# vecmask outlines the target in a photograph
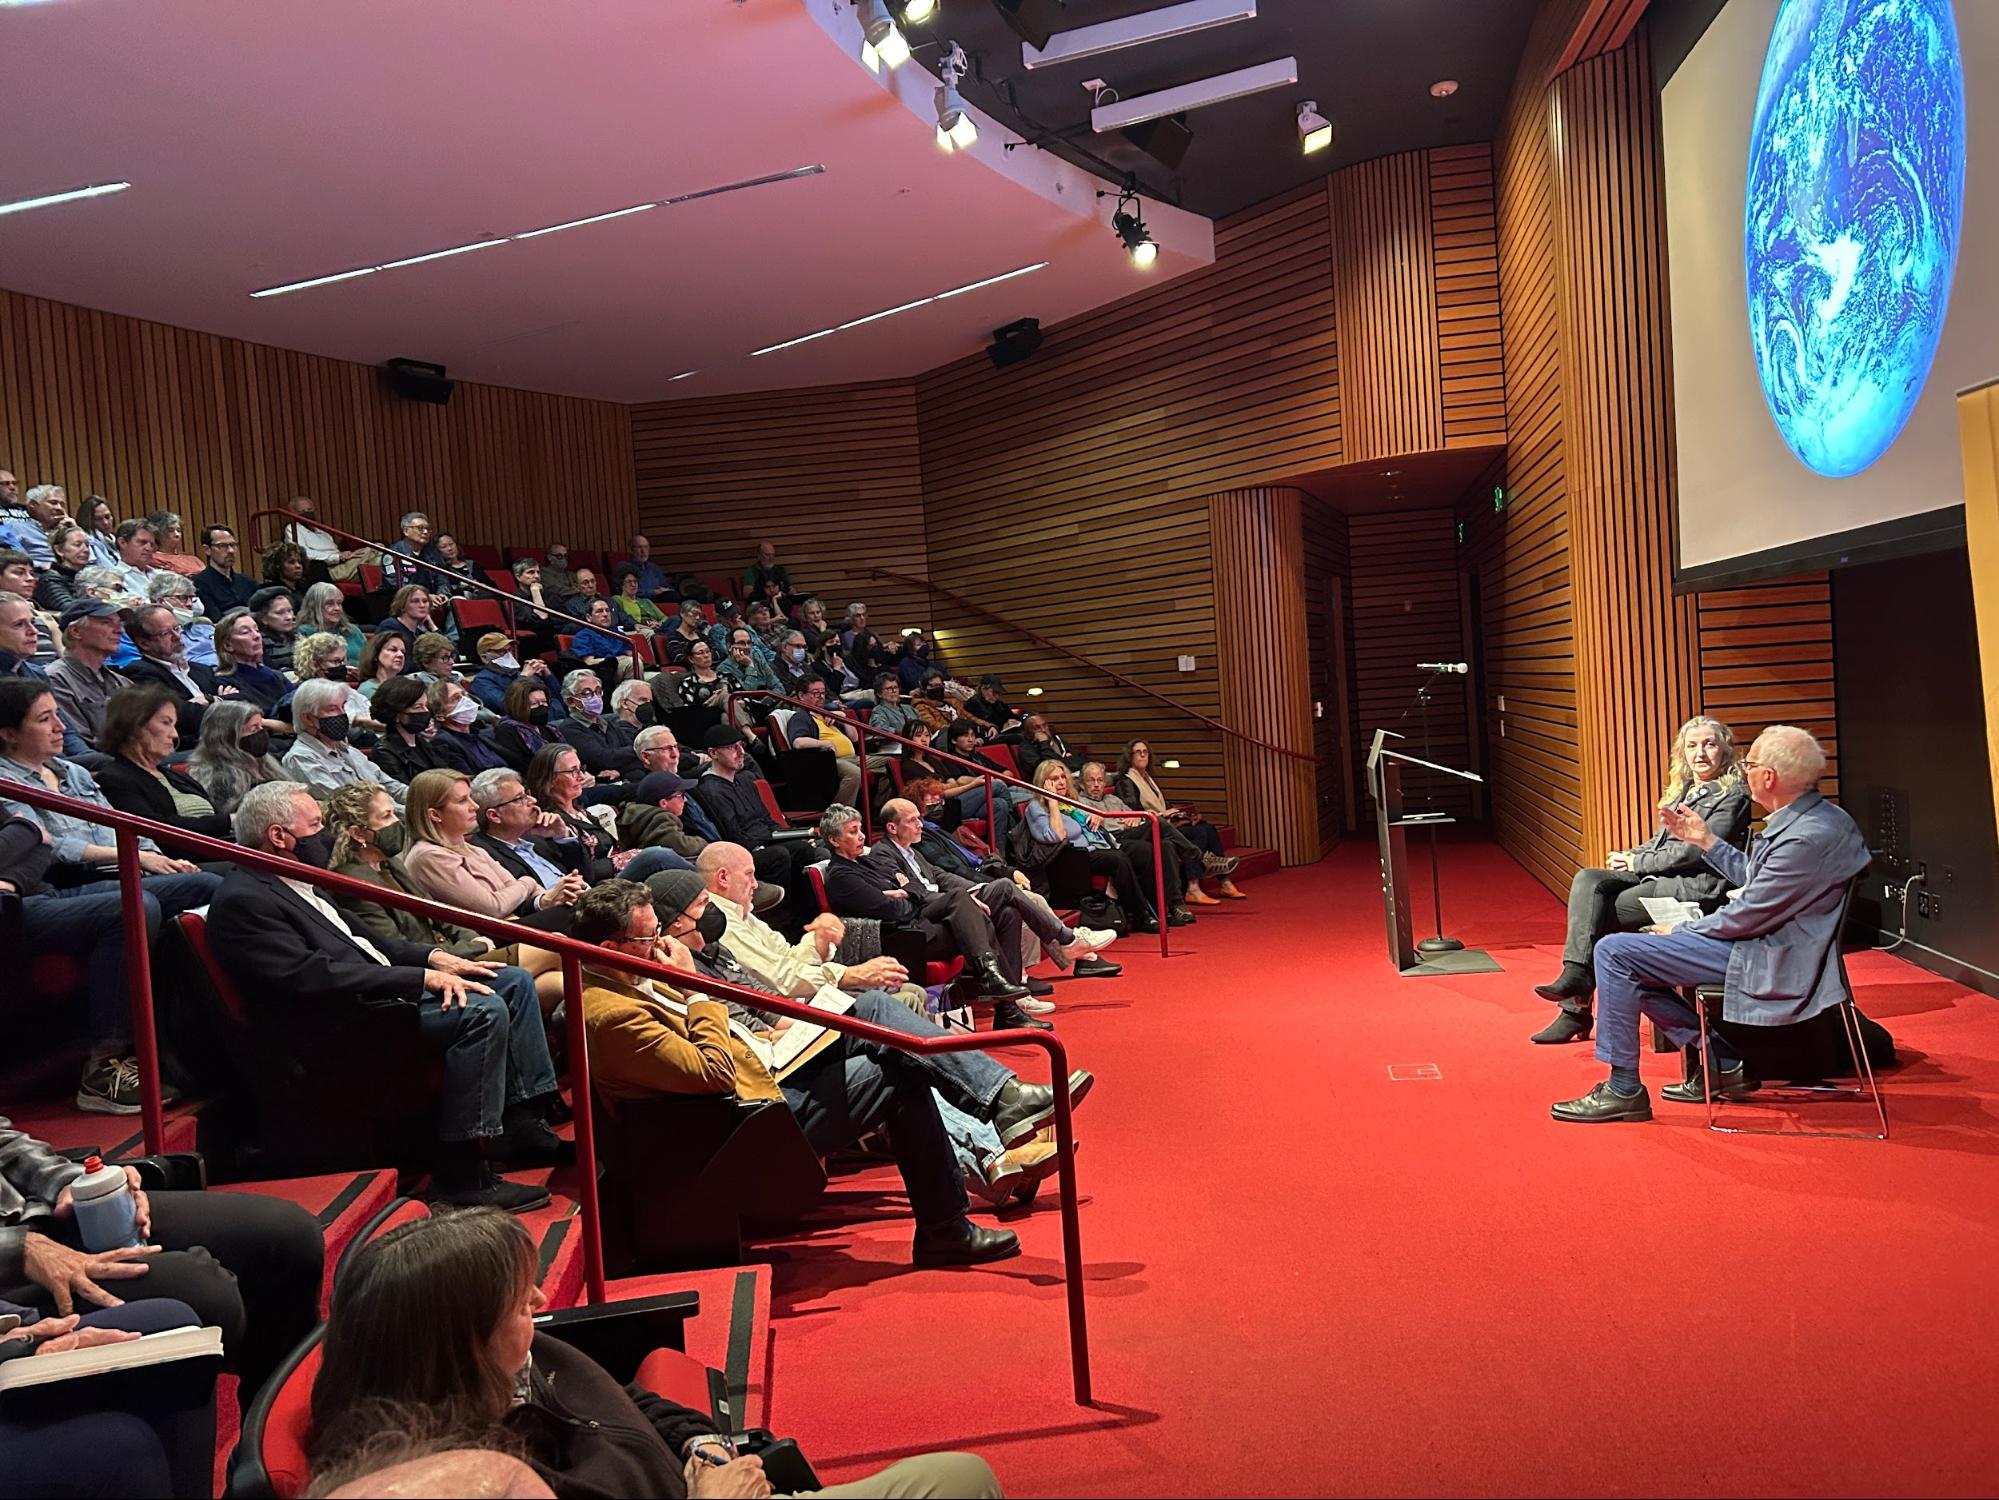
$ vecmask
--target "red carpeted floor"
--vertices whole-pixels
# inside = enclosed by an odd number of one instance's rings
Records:
[[[1560,1126],[1547,1110],[1602,1075],[1586,1046],[1530,1047],[1549,1009],[1529,988],[1555,969],[1560,906],[1490,845],[1447,850],[1448,925],[1507,966],[1504,974],[1403,981],[1386,966],[1372,849],[1353,842],[1320,866],[1255,881],[1252,901],[1203,918],[1167,962],[1130,943],[1125,981],[1062,986],[1061,1035],[1101,1083],[1078,1117],[1097,1410],[1071,1402],[1054,1194],[1019,1221],[1025,1255],[989,1269],[912,1273],[907,1264],[909,1223],[892,1168],[840,1178],[814,1226],[774,1251],[772,1426],[800,1438],[829,1481],[928,1447],[969,1447],[987,1456],[1011,1495],[1989,1493],[1999,1481],[1994,1263],[1999,1254],[1999,1005],[1895,960],[1862,954],[1850,963],[1863,1009],[1890,1027],[1907,1063],[1886,1076],[1895,1139],[1887,1143],[1713,1136],[1697,1110],[1661,1104],[1651,1125]],[[1675,1057],[1646,1055],[1653,1088],[1678,1076]],[[1436,1080],[1393,1082],[1390,1066],[1435,1064]]]

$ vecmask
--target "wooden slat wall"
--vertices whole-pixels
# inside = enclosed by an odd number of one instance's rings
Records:
[[[1585,851],[1631,847],[1652,833],[1657,820],[1647,788],[1662,732],[1669,734],[1694,709],[1697,667],[1691,601],[1670,588],[1677,547],[1677,508],[1670,478],[1671,432],[1665,272],[1666,241],[1657,118],[1648,48],[1642,35],[1627,46],[1582,62],[1554,82],[1552,128],[1563,291],[1563,421],[1570,509],[1571,577],[1578,630],[1575,643],[1582,772],[1582,835]]]
[[[914,389],[911,382],[897,381],[648,404],[631,408],[639,519],[655,549],[680,569],[739,576],[754,559],[758,541],[771,539],[799,585],[821,596],[834,619],[855,599],[870,604],[871,625],[887,639],[895,629],[932,624],[931,597],[923,590],[866,576],[875,565],[926,577],[926,545]]]
[[[93,492],[105,494],[121,517],[166,508],[181,513],[189,549],[206,523],[242,528],[248,514],[302,492],[316,496],[327,521],[378,539],[393,539],[398,515],[419,508],[465,541],[501,544],[562,540],[585,547],[621,546],[629,535],[634,504],[629,410],[621,405],[460,382],[446,407],[412,402],[387,394],[374,367],[294,352],[0,291],[0,461],[10,462],[25,485],[47,481],[64,485],[74,505]]]
[[[1336,173],[1328,181],[1338,326],[1342,332],[1340,377],[1345,459],[1354,462],[1441,448],[1444,441],[1428,152],[1416,151],[1375,159]]]
[[[1586,0],[1583,13],[1574,23],[1571,37],[1558,64],[1557,71],[1562,71],[1578,63],[1621,47],[1629,40],[1648,6],[1650,0]]]
[[[1257,609],[1229,612],[1218,644],[1223,721],[1269,744],[1310,753],[1313,747],[1302,511],[1310,499],[1301,491],[1284,488],[1262,488],[1219,493],[1209,500],[1216,596],[1262,601]],[[1244,844],[1276,850],[1285,864],[1311,863],[1322,855],[1316,768],[1311,764],[1229,738],[1224,751],[1236,827]]]
[[[1320,847],[1328,850],[1356,825],[1359,807],[1366,799],[1364,777],[1357,771],[1351,749],[1354,735],[1351,690],[1355,672],[1352,647],[1350,538],[1347,515],[1328,504],[1308,499],[1302,509],[1305,608],[1310,698],[1321,708],[1314,716],[1312,749],[1317,758],[1316,779]],[[1340,607],[1336,618],[1333,606],[1336,597]]]
[[[1838,797],[1838,728],[1833,653],[1831,585],[1828,576],[1822,573],[1740,588],[1708,590],[1695,596],[1698,617],[1700,712],[1728,723],[1744,752],[1758,732],[1774,723],[1794,724],[1815,734],[1827,752],[1831,763],[1822,790],[1830,797]]]
[[[1352,752],[1360,760],[1377,727],[1409,735],[1408,752],[1423,756],[1423,715],[1410,707],[1424,676],[1414,669],[1418,661],[1456,661],[1467,656],[1461,618],[1454,516],[1445,509],[1350,516],[1348,523],[1351,551],[1353,647],[1356,664],[1355,691],[1359,725]],[[1433,684],[1429,707],[1429,759],[1455,767],[1470,767],[1472,759],[1466,727],[1467,676],[1446,675]],[[1433,807],[1459,817],[1470,816],[1476,806],[1467,782],[1410,769],[1403,780],[1411,807]],[[1372,804],[1366,804],[1361,816],[1372,819]]]
[[[1349,462],[1506,441],[1506,420],[1493,177],[1490,147],[1476,145],[1405,153],[1357,165],[1331,176],[1327,183],[1339,328],[1343,330],[1340,372],[1344,454]]]
[[[1549,888],[1564,892],[1582,855],[1574,657],[1575,620],[1568,559],[1570,530],[1562,424],[1561,320],[1552,167],[1547,118],[1547,83],[1573,23],[1560,7],[1545,6],[1533,27],[1494,152],[1508,440],[1505,511],[1493,511],[1489,485],[1469,492],[1458,508],[1466,527],[1466,560],[1481,571],[1492,828],[1502,844]]]
[[[1331,466],[1340,460],[1338,367],[1324,191],[1316,185],[1218,224],[1216,264],[1046,330],[1043,348],[1026,364],[996,372],[982,353],[918,378],[917,396],[930,576],[1212,717],[1222,716],[1215,619],[1218,612],[1261,619],[1268,601],[1215,595],[1207,496],[1236,486]],[[1215,809],[1227,804],[1221,737],[1082,668],[1046,663],[1018,636],[939,609],[939,630],[959,670],[1002,672],[1015,696],[1029,683],[1045,686],[1044,706],[1068,737],[1109,752],[1134,735],[1151,736],[1156,753],[1181,759],[1172,790]],[[1196,656],[1196,673],[1174,670],[1180,653]]]
[[[1485,143],[1429,151],[1430,210],[1443,440],[1446,448],[1503,444],[1508,438],[1492,151]]]

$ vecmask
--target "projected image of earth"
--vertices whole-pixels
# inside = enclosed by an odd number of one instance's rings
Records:
[[[1929,373],[1942,331],[1958,252],[1966,170],[1965,101],[1957,30],[1951,0],[1783,0],[1761,74],[1750,149],[1745,214],[1747,308],[1755,357],[1770,413],[1794,454],[1819,474],[1840,479],[1863,471],[1892,445],[1911,415]]]

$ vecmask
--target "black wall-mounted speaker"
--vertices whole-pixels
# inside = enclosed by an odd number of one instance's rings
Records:
[[[1023,318],[993,331],[993,341],[987,352],[995,369],[1002,369],[1026,360],[1040,348],[1043,340],[1038,318]]]
[[[400,398],[440,405],[448,404],[455,383],[446,378],[446,370],[443,365],[404,358],[391,358],[382,366],[384,377],[390,390]]]
[[[1063,0],[994,0],[995,7],[1006,22],[1023,40],[1038,49],[1045,48],[1051,36],[1065,17]]]

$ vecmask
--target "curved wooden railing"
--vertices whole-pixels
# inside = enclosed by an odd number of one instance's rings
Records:
[[[1316,764],[1318,757],[1311,753],[1291,749],[1258,738],[1219,721],[1000,614],[932,580],[874,566],[868,576],[895,581],[920,590],[1027,639],[1043,649],[1066,658],[1104,676],[1122,686],[1197,721],[1205,727],[1234,740],[1277,755]]]
[[[772,700],[811,713],[821,713],[854,732],[857,756],[862,767],[860,811],[864,830],[873,825],[870,810],[871,781],[866,769],[868,736],[921,751],[926,759],[935,758],[960,766],[984,778],[989,829],[997,835],[1000,824],[993,790],[996,782],[1025,789],[1038,798],[1053,800],[1102,819],[1149,822],[1155,877],[1155,914],[1161,957],[1170,956],[1163,858],[1163,833],[1161,817],[1148,811],[1111,812],[1096,808],[1075,798],[1048,792],[987,763],[975,762],[925,742],[914,740],[871,726],[850,713],[827,708],[814,710],[800,700],[770,690],[757,689],[731,693],[731,698]]]
[[[589,1055],[583,1003],[582,964],[618,969],[820,1026],[905,1052],[933,1054],[978,1050],[995,1045],[1038,1047],[1048,1055],[1053,1093],[1073,1381],[1077,1404],[1090,1404],[1091,1390],[1068,1060],[1064,1046],[1052,1033],[1025,1029],[919,1038],[801,1003],[635,958],[551,931],[536,929],[333,873],[301,861],[270,855],[103,806],[52,793],[41,787],[9,782],[0,788],[1,799],[65,814],[115,831],[133,1033],[140,1077],[144,1137],[149,1154],[165,1151],[165,1129],[139,839],[146,836],[162,847],[307,883],[320,889],[478,931],[499,946],[521,943],[556,952],[561,956],[587,1297],[592,1303],[604,1301],[605,1287]]]

